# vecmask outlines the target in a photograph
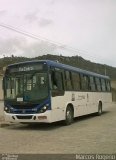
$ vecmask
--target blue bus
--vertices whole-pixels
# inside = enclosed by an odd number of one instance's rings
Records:
[[[101,75],[96,73],[84,70],[57,62],[48,60],[34,60],[32,61],[28,61],[14,64],[7,66],[4,76],[3,80],[4,98],[4,110],[5,120],[11,122],[26,123],[35,122],[39,122],[50,123],[58,121],[64,121],[65,124],[68,125],[72,123],[74,118],[80,116],[93,113],[98,113],[96,114],[101,115],[103,110],[104,110],[109,106],[112,101],[112,96],[111,92],[110,79],[108,76]]]

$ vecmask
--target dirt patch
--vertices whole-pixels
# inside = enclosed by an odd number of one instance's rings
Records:
[[[4,116],[0,116],[0,122],[4,122],[5,120],[4,121]]]

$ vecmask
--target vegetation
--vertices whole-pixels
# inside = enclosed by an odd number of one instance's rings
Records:
[[[90,61],[86,60],[79,56],[65,57],[61,55],[60,56],[56,55],[52,55],[49,54],[45,55],[33,58],[21,57],[17,57],[12,55],[11,57],[5,57],[0,59],[0,74],[3,74],[3,68],[10,64],[11,64],[24,61],[35,60],[35,59],[38,60],[48,59],[51,60],[57,60],[62,63],[70,65],[81,68],[87,70],[95,72],[101,74],[105,75],[105,74],[111,77],[112,80],[116,80],[116,68],[114,67],[113,67],[106,65],[95,63],[94,63]]]

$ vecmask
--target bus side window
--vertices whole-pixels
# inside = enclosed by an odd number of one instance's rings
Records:
[[[53,71],[52,71],[51,75],[52,87],[53,90],[57,89],[58,87],[56,76],[55,70]]]
[[[57,87],[57,81],[55,75],[55,71],[51,71],[51,77],[52,89],[56,89]]]
[[[89,79],[87,75],[82,75],[81,73],[81,88],[84,92],[85,91],[89,90]]]
[[[73,86],[73,90],[76,91],[80,90],[80,77],[79,73],[74,72],[70,73],[72,74],[72,80]]]
[[[106,87],[105,80],[103,79],[101,79],[101,83],[102,91],[106,92],[104,91],[106,91]]]
[[[95,85],[95,81],[93,76],[90,76],[89,79],[89,83],[90,89],[91,91],[95,91],[96,90]]]
[[[86,90],[90,90],[89,85],[89,77],[87,76],[85,76],[86,88]]]
[[[52,87],[53,90],[63,90],[63,80],[62,73],[58,71],[55,71],[55,70],[51,72],[51,75]]]
[[[71,77],[71,73],[69,71],[65,71],[65,84],[66,90],[70,91],[71,89],[72,91],[72,84]]]
[[[56,72],[55,76],[57,81],[57,86],[58,90],[63,90],[63,80],[62,73],[60,72]]]
[[[111,88],[110,81],[106,80],[106,87],[107,91],[111,91]]]
[[[96,87],[97,91],[101,91],[101,86],[100,79],[96,77],[95,80]]]

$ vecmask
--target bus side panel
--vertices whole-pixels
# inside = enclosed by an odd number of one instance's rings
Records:
[[[79,92],[67,91],[63,96],[59,96],[53,97],[51,99],[52,110],[51,111],[51,117],[52,121],[57,121],[64,120],[65,118],[65,116],[66,108],[68,104],[72,104],[74,108],[74,117],[76,117],[88,114],[97,112],[98,110],[98,105],[100,100],[102,103],[103,112],[111,103],[112,102],[112,98],[111,93],[95,92]],[[72,95],[73,97],[75,99],[72,99]]]
[[[110,106],[112,102],[112,93],[108,92],[110,93],[104,92],[106,93],[102,93],[102,98],[103,102],[102,107],[103,111],[108,110],[108,109]]]
[[[71,98],[71,93],[69,92],[64,92],[66,93],[62,96],[51,97],[51,105],[52,111],[51,109],[52,114],[51,112],[51,117],[53,121],[58,121],[66,119],[65,118],[65,113],[67,104],[71,102],[69,101]]]

